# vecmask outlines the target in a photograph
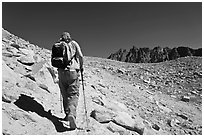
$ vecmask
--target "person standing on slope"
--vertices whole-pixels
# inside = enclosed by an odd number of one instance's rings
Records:
[[[70,129],[76,129],[76,109],[78,104],[79,90],[80,84],[79,80],[79,76],[80,76],[79,72],[80,70],[82,74],[83,72],[83,55],[79,45],[75,40],[73,40],[68,32],[63,32],[59,41],[59,42],[66,43],[66,57],[69,58],[70,58],[70,62],[65,65],[67,66],[59,68],[58,69],[59,87],[60,89],[61,95],[62,93],[64,111],[66,115],[64,119],[65,121],[69,121],[70,123]],[[53,52],[52,55],[53,57]]]

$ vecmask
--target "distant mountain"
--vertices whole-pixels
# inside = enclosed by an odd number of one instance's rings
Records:
[[[193,49],[188,47],[176,47],[172,49],[167,47],[164,48],[160,47],[159,46],[152,49],[146,48],[136,48],[134,45],[133,48],[132,48],[128,51],[124,49],[120,49],[115,53],[111,54],[108,58],[109,59],[121,61],[125,62],[138,63],[154,63],[161,62],[169,60],[173,60],[181,57],[192,56],[202,56],[202,48],[197,49]]]

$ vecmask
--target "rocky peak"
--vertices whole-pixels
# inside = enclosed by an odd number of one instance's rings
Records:
[[[202,56],[202,50],[201,48],[197,49],[193,49],[188,47],[176,47],[172,49],[167,47],[163,48],[159,46],[152,48],[154,49],[144,48],[137,48],[134,46],[127,52],[128,51],[123,52],[121,51],[125,51],[121,49],[115,53],[113,53],[107,58],[110,59],[116,60],[120,61],[136,63],[155,63],[160,62],[177,59],[177,58],[181,57],[192,56]]]

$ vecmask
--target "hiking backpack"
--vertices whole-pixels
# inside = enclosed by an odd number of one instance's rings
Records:
[[[68,44],[67,43],[63,41],[58,41],[60,42],[55,43],[52,48],[52,52],[51,63],[53,67],[60,68],[64,69],[65,68],[70,64],[74,56],[71,57],[71,58],[67,56],[67,52],[68,54],[70,53],[67,48],[69,48],[69,49],[70,51],[70,47],[68,47]]]

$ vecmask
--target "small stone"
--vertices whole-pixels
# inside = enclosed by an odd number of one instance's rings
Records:
[[[167,122],[169,126],[173,127],[179,124],[181,122],[179,120],[175,119],[169,119]]]
[[[133,85],[138,91],[141,87],[135,84],[133,84]]]
[[[28,74],[24,75],[24,76],[29,78],[34,81],[36,81],[35,77],[31,74]]]
[[[143,124],[144,123],[146,127],[151,128],[151,125],[149,121],[145,120],[143,120]]]
[[[148,99],[151,101],[149,102],[154,102],[154,100],[153,96],[149,96]]]
[[[16,85],[18,87],[23,87],[23,84],[20,82],[21,83],[17,82]]]
[[[189,119],[188,118],[188,117],[182,114],[177,114],[179,113],[175,114],[185,120]]]
[[[102,105],[100,106],[104,106],[104,103],[102,98],[98,97],[92,97],[92,101],[96,103],[97,104]]]
[[[144,82],[150,84],[150,80],[148,79],[143,80]]]
[[[191,96],[191,93],[187,93],[188,96]]]
[[[107,87],[101,83],[98,83],[98,85],[104,88]]]
[[[176,119],[175,118],[175,123],[178,124],[180,123],[180,121]]]
[[[178,98],[174,95],[170,95],[170,97],[174,98]]]
[[[147,90],[146,90],[147,93],[152,95],[155,94],[151,92]]]
[[[188,102],[190,101],[190,97],[188,96],[182,96],[181,99],[181,101]]]
[[[13,47],[15,48],[18,49],[21,47],[17,44],[13,43],[9,45]]]
[[[39,87],[49,92],[50,93],[49,89],[48,88],[45,84],[39,84]]]
[[[158,131],[159,131],[160,127],[156,124],[153,124],[152,127],[154,129]]]
[[[117,69],[117,73],[119,73],[124,74],[124,70],[120,69]]]
[[[195,91],[191,91],[192,94],[196,94],[197,96],[197,92]]]
[[[93,85],[91,85],[92,88],[96,90],[96,87]]]
[[[172,119],[168,119],[167,122],[168,125],[172,127],[174,126],[174,120]]]
[[[98,69],[96,69],[96,72],[100,72],[100,70]]]

